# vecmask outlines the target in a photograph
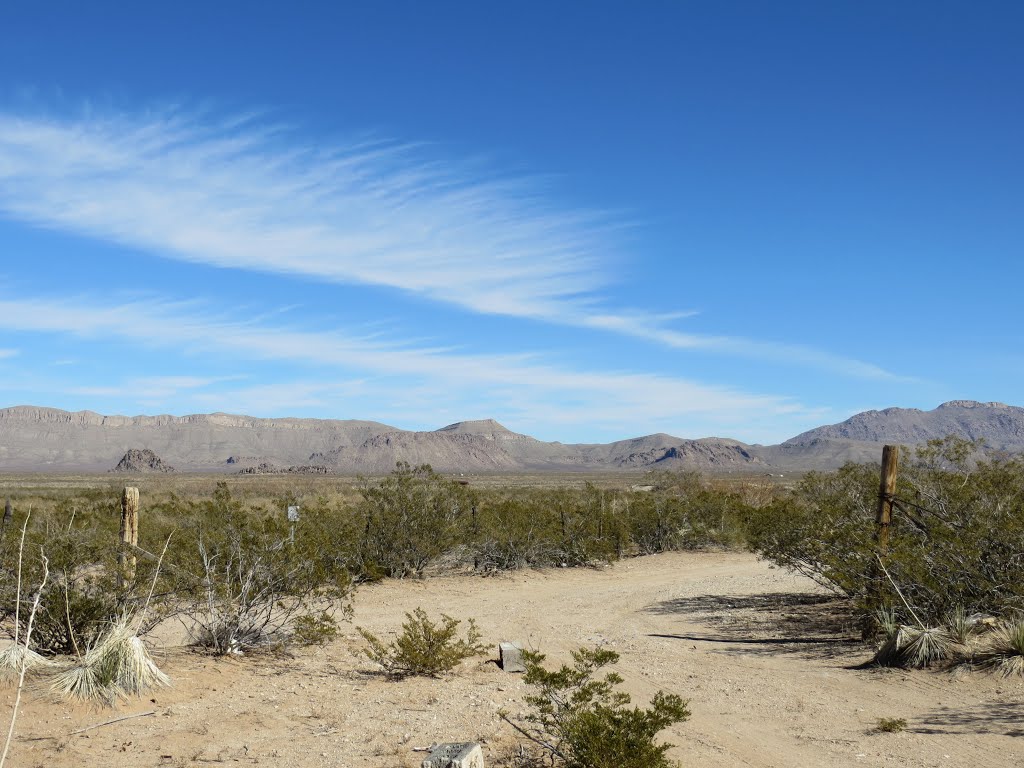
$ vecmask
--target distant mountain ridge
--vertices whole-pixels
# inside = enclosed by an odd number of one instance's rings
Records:
[[[880,411],[861,412],[839,424],[819,427],[787,440],[787,444],[802,443],[818,438],[909,444],[924,442],[930,439],[951,435],[973,440],[983,439],[990,448],[1015,452],[1024,451],[1024,408],[996,402],[983,403],[965,400],[946,402],[930,412],[913,409],[891,408]]]
[[[989,447],[1013,453],[1024,452],[1024,407],[961,400],[948,402],[931,411],[896,408],[859,413],[840,423],[819,427],[772,446],[751,445],[723,438],[686,439],[661,433],[602,444],[569,444],[542,441],[510,430],[492,419],[457,422],[433,431],[408,431],[374,421],[289,418],[268,419],[220,413],[180,416],[106,416],[89,411],[69,412],[52,408],[22,406],[0,409],[0,471],[107,471],[134,449],[133,457],[153,455],[185,472],[235,472],[241,469],[288,467],[314,472],[381,474],[390,471],[397,461],[430,464],[442,472],[484,472],[639,470],[658,468],[685,468],[711,472],[830,469],[849,461],[876,461],[883,443],[915,444],[951,434],[973,440],[984,439]],[[127,470],[147,465],[133,460]]]

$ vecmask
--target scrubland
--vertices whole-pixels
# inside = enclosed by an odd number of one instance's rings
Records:
[[[666,757],[686,765],[1018,765],[1023,686],[1012,642],[995,655],[995,639],[1021,621],[1024,476],[1019,462],[999,457],[968,467],[966,446],[947,440],[924,449],[903,468],[889,547],[880,553],[873,533],[878,469],[853,465],[835,473],[807,475],[788,488],[768,478],[708,479],[687,473],[586,477],[442,477],[425,468],[401,466],[384,478],[289,477],[6,477],[3,483],[15,510],[0,539],[4,627],[24,640],[28,610],[46,568],[48,576],[30,643],[43,656],[66,667],[102,640],[112,619],[132,616],[155,662],[173,682],[138,695],[112,694],[113,706],[59,697],[48,689],[51,671],[28,677],[8,765],[203,765],[217,762],[291,766],[417,766],[431,742],[481,740],[488,765],[522,765],[516,732],[501,718],[527,715],[532,686],[494,664],[497,642],[511,639],[546,655],[549,667],[561,665],[579,648],[614,650],[623,690],[646,708],[660,691],[687,699],[690,718],[664,727],[655,740],[673,744]],[[366,632],[389,643],[417,608],[434,618],[473,619],[488,653],[468,658],[435,677],[390,678],[366,653]],[[127,482],[142,489],[138,550],[118,552],[121,486]],[[924,670],[899,638],[924,633],[945,645]],[[7,713],[15,696],[16,680],[1,689]],[[15,578],[19,550],[23,561],[20,595]],[[144,715],[76,733],[124,715]],[[287,520],[287,507],[300,507],[299,521]]]

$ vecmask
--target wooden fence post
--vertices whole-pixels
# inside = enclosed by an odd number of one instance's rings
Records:
[[[898,466],[899,446],[885,445],[883,449],[878,507],[876,519],[876,532],[875,536],[878,556],[884,559],[888,550],[889,537],[893,504],[893,497],[895,493]]]
[[[871,581],[868,588],[867,601],[868,612],[865,616],[862,628],[862,637],[866,640],[874,636],[879,628],[875,612],[883,606],[883,591],[882,583],[883,577],[882,564],[888,552],[890,529],[897,474],[899,447],[887,444],[883,448],[878,502],[874,537],[876,561],[870,565]]]
[[[120,545],[118,555],[118,587],[123,586],[125,582],[134,580],[137,559],[130,547],[136,547],[138,543],[138,516],[140,495],[137,487],[126,487],[122,491],[121,506]]]

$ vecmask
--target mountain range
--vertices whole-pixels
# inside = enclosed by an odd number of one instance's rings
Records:
[[[119,465],[128,471],[171,465],[187,472],[251,472],[293,471],[376,474],[389,472],[397,461],[429,465],[444,472],[508,472],[634,470],[690,468],[708,472],[752,471],[779,472],[835,468],[848,461],[876,461],[884,443],[913,444],[948,435],[984,440],[988,447],[1012,453],[1024,452],[1024,408],[1002,404],[957,400],[930,411],[899,408],[862,412],[838,424],[817,427],[776,445],[750,445],[724,438],[687,439],[661,433],[603,444],[569,444],[542,441],[511,431],[494,420],[463,421],[432,431],[409,431],[370,421],[286,418],[268,419],[219,413],[182,416],[106,416],[88,411],[73,412],[25,405],[0,409],[0,471],[109,471],[135,451],[148,451],[145,461]]]

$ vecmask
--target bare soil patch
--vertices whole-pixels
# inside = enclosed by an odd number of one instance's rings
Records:
[[[476,619],[487,641],[518,640],[547,654],[552,665],[567,661],[571,648],[604,643],[622,655],[617,667],[635,701],[645,704],[659,688],[689,697],[693,718],[665,732],[683,766],[1017,766],[1024,757],[1024,681],[977,674],[956,680],[943,673],[852,669],[871,655],[859,641],[844,606],[804,578],[776,570],[744,553],[677,553],[622,561],[609,568],[529,571],[493,577],[455,576],[416,581],[393,581],[362,587],[355,598],[355,623],[387,639],[412,608]],[[520,676],[505,674],[490,660],[465,662],[452,677],[389,682],[374,674],[373,665],[358,653],[364,641],[347,625],[342,638],[323,649],[278,656],[214,659],[166,644],[156,655],[175,687],[109,712],[31,696],[23,705],[9,764],[20,767],[249,765],[346,768],[418,766],[424,754],[413,750],[440,741],[483,740],[487,765],[495,765],[513,737],[495,714],[500,707],[518,712],[525,690]],[[899,733],[876,733],[879,718],[906,718],[908,729]],[[72,735],[75,731],[125,714],[152,714]],[[13,688],[0,690],[0,711],[9,714]]]

